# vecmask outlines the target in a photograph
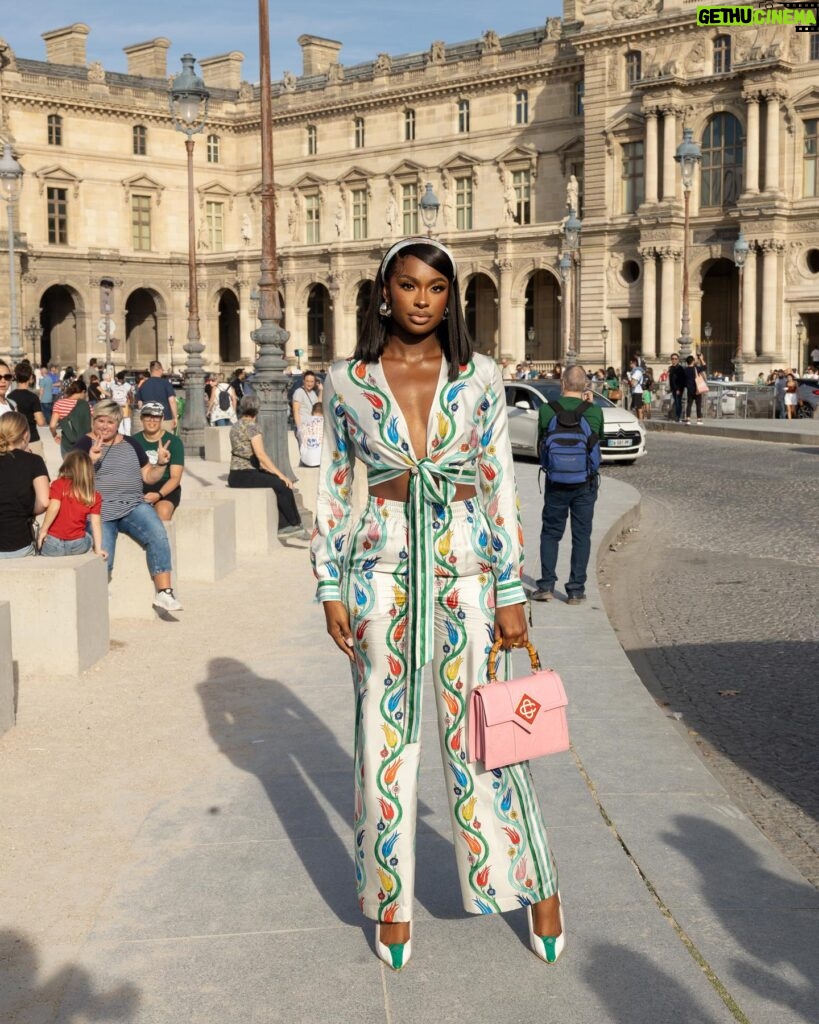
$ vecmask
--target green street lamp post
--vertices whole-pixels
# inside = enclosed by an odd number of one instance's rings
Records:
[[[10,295],[9,304],[9,359],[12,366],[19,362],[23,354],[21,347],[17,300],[15,241],[15,226],[14,207],[19,197],[24,170],[14,157],[11,145],[6,142],[0,164],[0,188],[7,205],[8,228],[9,284]]]
[[[432,231],[436,224],[440,208],[440,202],[433,190],[432,184],[428,182],[425,186],[425,191],[418,203],[418,205],[422,220],[427,230],[428,237],[432,237]]]
[[[185,406],[180,431],[185,451],[188,455],[202,455],[204,444],[205,414],[203,397],[204,383],[203,345],[200,338],[197,281],[193,167],[194,135],[202,133],[206,123],[210,95],[202,79],[194,73],[195,58],[189,52],[181,58],[183,69],[174,79],[169,91],[169,106],[174,128],[186,135],[188,202],[188,255],[189,283],[187,343],[182,347],[188,356],[185,372]]]
[[[565,366],[575,365],[577,361],[578,338],[574,326],[576,322],[579,269],[579,249],[582,224],[573,208],[569,206],[568,213],[563,224],[564,252],[560,262],[561,277],[564,282],[564,313],[566,321]],[[564,260],[566,260],[566,266],[564,271]]]

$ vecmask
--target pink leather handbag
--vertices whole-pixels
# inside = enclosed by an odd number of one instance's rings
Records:
[[[502,682],[496,681],[497,661],[501,646],[500,639],[491,648],[488,659],[488,684],[477,687],[470,693],[468,724],[468,762],[481,760],[489,770],[570,749],[566,711],[568,701],[561,679],[555,671],[541,669],[538,653],[531,643],[527,644],[533,675]]]

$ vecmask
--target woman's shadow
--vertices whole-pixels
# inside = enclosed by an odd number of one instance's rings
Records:
[[[258,778],[290,842],[316,888],[332,912],[345,924],[360,925],[363,921],[357,910],[352,852],[353,758],[322,720],[280,680],[262,678],[237,659],[221,657],[210,660],[208,678],[197,686],[211,734],[219,749],[236,767]],[[416,898],[438,919],[463,916],[451,843],[437,831],[425,825],[419,847]],[[349,837],[340,838],[324,806],[329,805],[348,824]],[[419,819],[432,811],[419,801]]]

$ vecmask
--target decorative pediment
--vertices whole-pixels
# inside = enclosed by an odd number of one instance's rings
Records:
[[[255,211],[257,203],[261,204],[262,192],[262,183],[260,179],[256,185],[249,189],[244,193],[249,200],[251,209]],[[275,209],[279,209],[279,195],[285,188],[278,183],[274,182],[274,203]]]
[[[370,172],[358,166],[353,166],[343,175],[338,180],[339,191],[343,197],[348,189],[366,187],[368,197],[372,198],[372,186],[373,174]]]
[[[131,197],[134,193],[145,194],[153,194],[158,207],[161,202],[161,197],[165,187],[149,176],[144,174],[140,174],[124,180],[121,183],[124,190],[125,200],[126,204],[130,203]]]
[[[297,179],[289,186],[291,189],[305,191],[315,190],[322,191],[327,184],[327,180],[311,173],[306,173]]]
[[[388,174],[388,179],[414,177],[419,178],[427,173],[425,168],[421,165],[411,160],[406,159],[397,164]]]
[[[645,117],[632,113],[628,113],[618,118],[609,125],[606,130],[609,135],[616,136],[625,136],[637,133],[642,134],[645,129]]]
[[[55,164],[35,171],[33,176],[38,180],[39,194],[43,195],[47,185],[51,187],[72,187],[74,199],[79,196],[79,189],[82,179],[60,165]]]
[[[515,169],[528,168],[533,179],[536,178],[538,154],[534,147],[513,146],[496,158],[495,163],[502,184],[506,184],[509,171]]]
[[[197,188],[197,193],[199,196],[199,206],[203,209],[205,201],[219,201],[228,203],[228,209],[232,211],[234,200],[234,193],[220,182],[215,180]]]
[[[812,111],[819,107],[819,86],[814,85],[799,94],[793,98],[792,105],[797,112],[808,111]]]

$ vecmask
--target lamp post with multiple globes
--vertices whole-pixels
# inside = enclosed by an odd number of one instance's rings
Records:
[[[736,351],[733,362],[736,381],[743,382],[744,368],[742,353],[743,321],[743,270],[750,247],[741,229],[733,247],[733,258],[738,271],[738,337]]]
[[[693,185],[695,170],[701,159],[701,150],[698,144],[693,141],[693,129],[683,128],[683,140],[677,148],[674,158],[680,167],[684,196],[684,223],[682,300],[681,327],[679,341],[680,358],[683,363],[691,353],[688,266],[689,240],[689,219],[690,193]]]

